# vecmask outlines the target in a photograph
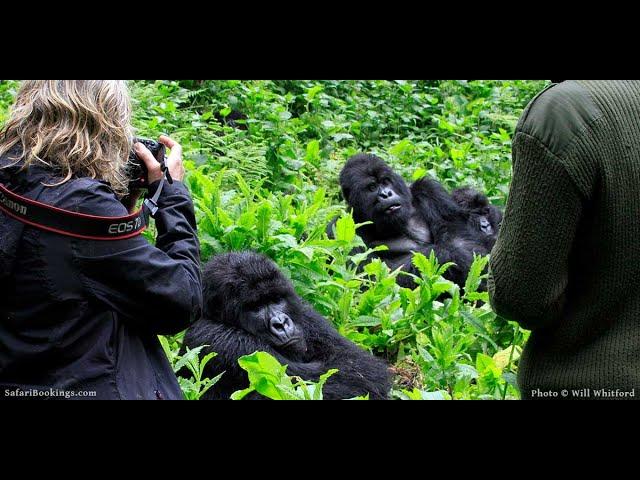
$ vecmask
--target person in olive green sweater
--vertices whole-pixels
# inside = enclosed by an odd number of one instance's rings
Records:
[[[640,398],[640,81],[564,81],[548,87],[531,101],[518,122],[513,140],[513,177],[500,233],[491,255],[488,285],[491,304],[496,313],[532,331],[519,363],[518,383],[522,398]]]

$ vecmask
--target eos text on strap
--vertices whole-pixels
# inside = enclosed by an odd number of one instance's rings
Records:
[[[10,217],[36,228],[71,237],[95,240],[116,240],[133,237],[143,232],[146,227],[148,211],[146,206],[131,215],[120,217],[104,217],[85,214],[62,209],[23,197],[7,189],[4,185],[0,184],[0,211]]]

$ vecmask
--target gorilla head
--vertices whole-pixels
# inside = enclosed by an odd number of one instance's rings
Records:
[[[302,328],[292,319],[301,317],[297,296],[291,284],[282,275],[274,263],[253,252],[244,252],[231,255],[217,255],[204,267],[203,276],[206,280],[204,287],[204,315],[211,320],[239,327],[270,344],[273,348],[290,357],[296,357],[306,353],[307,347]]]
[[[372,221],[378,233],[399,232],[412,215],[413,210],[410,191],[404,180],[397,174],[382,160],[374,155],[368,154],[358,154],[349,159],[340,174],[340,184],[344,198],[353,210],[354,220],[359,223],[367,221]]]
[[[471,228],[486,236],[497,237],[498,229],[502,219],[502,214],[500,210],[490,204],[487,196],[469,187],[463,187],[453,191],[451,195],[453,200],[469,214],[469,221]]]

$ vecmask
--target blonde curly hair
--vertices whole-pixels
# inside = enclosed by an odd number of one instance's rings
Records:
[[[131,126],[131,101],[126,82],[119,80],[24,80],[18,92],[8,120],[0,132],[0,156],[15,151],[15,163],[23,161],[23,169],[34,163],[42,164],[61,174],[61,181],[52,185],[59,185],[74,177],[89,177],[109,182],[117,195],[124,196],[127,192],[127,180],[125,172],[126,161],[132,146],[133,130]]]

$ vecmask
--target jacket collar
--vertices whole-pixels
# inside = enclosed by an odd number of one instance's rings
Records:
[[[0,181],[9,188],[29,189],[31,187],[45,183],[50,183],[56,176],[52,169],[43,165],[33,164],[29,165],[25,170],[23,160],[16,161],[19,150],[15,149],[0,157]]]

